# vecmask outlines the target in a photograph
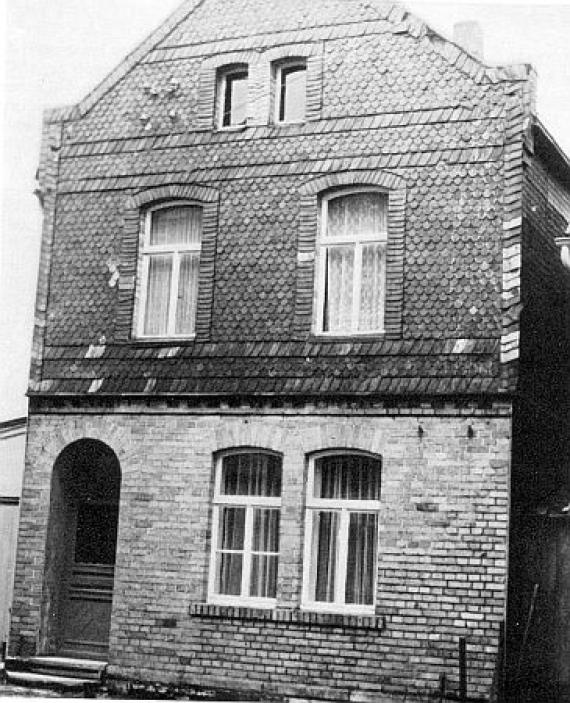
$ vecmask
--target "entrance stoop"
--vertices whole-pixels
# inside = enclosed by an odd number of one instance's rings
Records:
[[[54,656],[39,656],[30,658],[10,657],[6,659],[5,670],[6,682],[14,685],[49,689],[61,692],[76,693],[86,693],[97,689],[104,681],[107,662],[87,659],[82,659]]]

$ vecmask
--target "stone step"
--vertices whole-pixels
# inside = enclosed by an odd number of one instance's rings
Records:
[[[26,672],[100,681],[103,679],[107,662],[88,659],[81,659],[58,656],[37,656],[27,658],[11,657],[6,659],[6,670],[13,672]]]
[[[6,677],[7,683],[23,687],[44,688],[53,689],[63,691],[70,691],[83,692],[86,687],[98,686],[98,683],[92,679],[88,679],[27,672],[6,671]]]

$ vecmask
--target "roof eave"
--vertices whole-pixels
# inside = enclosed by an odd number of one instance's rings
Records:
[[[562,182],[570,187],[570,159],[541,121],[535,114],[532,118],[532,124],[534,143],[534,149],[536,154],[544,159],[553,172]]]

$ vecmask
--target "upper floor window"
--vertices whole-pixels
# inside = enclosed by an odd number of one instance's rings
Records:
[[[378,535],[378,515],[380,495],[381,462],[378,457],[356,453],[343,452],[323,455],[310,460],[306,507],[303,605],[312,609],[333,611],[372,612],[375,601]]]
[[[213,517],[212,548],[209,591],[211,601],[219,603],[240,603],[264,606],[273,605],[276,597],[279,554],[279,541],[282,469],[280,456],[266,451],[245,450],[225,454],[217,461],[215,480]]]
[[[275,76],[275,83],[276,93],[275,97],[276,107],[275,121],[280,123],[289,122],[300,122],[305,120],[306,108],[306,60],[291,60],[277,64]]]
[[[218,85],[218,109],[219,119],[218,123],[220,127],[231,127],[245,125],[247,120],[248,102],[248,69],[246,65],[240,65],[220,71]]]
[[[192,337],[195,332],[195,327],[202,232],[202,207],[191,203],[171,203],[153,208],[146,212],[142,248],[142,267],[139,291],[139,301],[138,337]]]
[[[318,246],[318,262],[316,299],[317,309],[315,331],[319,333],[340,334],[377,333],[384,331],[385,285],[388,198],[385,193],[371,189],[362,189],[355,191],[345,191],[322,197],[321,228]]]

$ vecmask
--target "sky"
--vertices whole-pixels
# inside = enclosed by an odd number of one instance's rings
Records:
[[[39,157],[42,112],[44,108],[75,103],[85,96],[141,41],[165,19],[182,0],[0,0],[0,422],[26,413],[26,391],[32,333],[35,290],[41,232],[41,210],[33,193]],[[403,4],[444,36],[451,37],[454,22],[477,20],[483,29],[485,61],[489,64],[531,63],[538,72],[538,113],[547,128],[565,151],[570,152],[570,0],[542,4],[529,0],[506,0],[484,3],[411,0]]]

